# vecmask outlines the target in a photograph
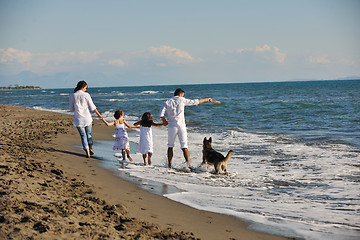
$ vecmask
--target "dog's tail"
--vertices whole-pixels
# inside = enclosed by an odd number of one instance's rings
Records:
[[[225,162],[227,162],[229,160],[231,156],[234,152],[233,150],[230,150],[226,156],[225,158]]]

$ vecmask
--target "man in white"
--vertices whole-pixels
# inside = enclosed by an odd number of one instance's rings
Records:
[[[206,102],[211,102],[212,100],[211,98],[197,99],[192,100],[184,98],[184,92],[181,88],[175,90],[174,97],[164,102],[163,106],[160,112],[160,117],[165,125],[168,125],[168,149],[167,153],[168,157],[168,167],[172,169],[173,149],[176,137],[178,136],[183,154],[188,166],[190,165],[190,155],[188,149],[187,138],[187,134],[185,121],[184,110],[185,106],[197,105]],[[169,121],[166,120],[165,116],[165,112],[167,112]]]

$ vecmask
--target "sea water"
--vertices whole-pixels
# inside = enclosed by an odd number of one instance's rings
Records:
[[[121,154],[112,151],[112,141],[96,141],[94,147],[101,166],[108,169],[118,176],[136,182],[142,187],[171,199],[199,209],[227,214],[249,222],[251,229],[277,234],[308,239],[360,239],[360,79],[351,81],[327,81],[197,85],[93,88],[90,85],[88,91],[98,109],[108,121],[112,121],[114,111],[120,109],[124,111],[126,121],[130,123],[136,122],[145,111],[151,112],[155,120],[159,120],[159,111],[164,101],[172,97],[175,89],[179,86],[185,90],[185,97],[193,99],[209,97],[222,102],[222,104],[204,103],[197,106],[188,106],[185,111],[191,160],[192,172],[182,171],[185,165],[180,147],[177,141],[174,150],[173,169],[167,169],[167,127],[153,127],[154,151],[151,166],[143,166],[142,154],[138,153],[139,130],[129,131],[129,137],[133,162],[122,161]],[[0,104],[14,104],[22,106],[71,114],[68,110],[68,99],[73,89],[42,89],[44,90],[0,91]],[[208,169],[202,165],[202,142],[205,137],[213,137],[213,148],[225,155],[230,150],[235,151],[228,163],[228,175],[215,174],[212,166]]]

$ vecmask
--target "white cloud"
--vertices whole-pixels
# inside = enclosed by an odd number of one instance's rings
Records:
[[[279,48],[275,47],[273,49],[276,61],[281,64],[284,64],[285,62],[286,55],[283,51],[282,53]]]
[[[85,51],[75,52],[52,52],[32,53],[27,51],[23,51],[11,48],[5,49],[0,49],[0,64],[4,71],[19,72],[26,70],[32,71],[36,73],[45,73],[69,71],[81,68],[89,68],[110,66],[123,67],[127,66],[132,69],[145,67],[143,65],[162,67],[162,68],[170,66],[187,64],[201,61],[201,59],[193,57],[187,52],[183,50],[169,46],[161,46],[159,47],[149,47],[148,49],[131,52],[116,53],[112,52],[93,51],[89,52]]]
[[[107,63],[110,65],[115,66],[125,66],[125,62],[123,60],[119,59],[113,59],[111,61],[110,59]]]
[[[203,60],[182,49],[169,46],[154,46],[135,51],[121,52],[110,51],[106,52],[99,51],[57,52],[53,53],[47,52],[37,53],[10,48],[6,49],[0,49],[0,72],[7,75],[16,74],[25,70],[29,70],[41,76],[47,75],[51,76],[63,72],[80,76],[88,74],[89,78],[95,78],[93,73],[105,73],[111,76],[117,76],[142,79],[150,78],[167,79],[187,79],[190,83],[192,79],[213,79],[210,81],[234,81],[241,78],[247,81],[257,80],[277,80],[297,78],[318,78],[320,73],[326,72],[329,76],[350,75],[358,75],[360,62],[358,57],[341,55],[335,56],[320,53],[289,55],[279,48],[266,44],[255,46],[251,48],[241,48],[230,51],[218,51],[214,54],[207,54]]]
[[[237,54],[241,56],[247,54],[246,57],[252,57],[250,56],[256,57],[260,57],[263,59],[280,64],[284,64],[285,63],[286,53],[281,51],[278,47],[272,47],[266,44],[262,45],[264,46],[257,46],[254,48],[240,48],[228,53],[233,53]]]
[[[148,50],[150,54],[150,58],[154,57],[167,60],[175,63],[182,64],[197,62],[201,61],[201,59],[197,59],[191,56],[188,52],[175,48],[168,46],[161,46],[159,47],[149,47]]]
[[[340,60],[339,58],[339,63],[343,65],[351,66],[355,66],[357,64],[355,60],[350,59],[346,58],[341,58]]]
[[[31,59],[32,55],[30,52],[27,52],[18,50],[11,48],[7,48],[9,49],[0,49],[0,63],[3,64],[22,64],[29,63]]]
[[[234,51],[238,54],[241,54],[245,52],[249,52],[254,51],[250,48],[241,48]]]
[[[271,51],[271,47],[269,45],[265,44],[263,45],[265,46],[260,47],[262,46],[258,46],[255,48],[255,52],[269,52]]]
[[[164,63],[158,63],[160,64],[156,64],[156,66],[160,67],[164,67],[168,66]]]
[[[6,49],[0,49],[0,64],[15,66],[19,71],[28,70],[36,72],[45,72],[54,70],[59,71],[63,71],[72,68],[74,65],[91,63],[97,60],[102,52],[100,51],[87,52],[83,51],[79,52],[59,52],[37,53],[32,53],[27,51],[23,51],[11,48]]]
[[[50,63],[56,64],[67,63],[87,63],[95,61],[100,56],[98,55],[102,53],[101,51],[87,52],[81,51],[83,52],[65,52],[45,53],[33,54],[33,59],[41,61],[45,63],[45,64]]]
[[[315,56],[311,56],[308,58],[308,62],[311,63],[320,64],[324,64],[329,63],[328,56],[327,54],[321,54],[323,55]]]

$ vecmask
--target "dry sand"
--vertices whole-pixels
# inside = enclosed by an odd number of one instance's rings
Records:
[[[79,135],[76,128],[72,126],[72,116],[9,105],[0,105],[0,239],[207,239],[288,239],[288,238],[247,230],[247,224],[230,216],[203,211],[192,208],[138,188],[135,184],[126,181],[114,176],[108,171],[97,166],[99,159],[94,158],[86,159],[83,152],[72,146],[81,144]],[[95,140],[94,148],[96,152],[96,139],[110,139],[113,129],[95,122],[93,129],[93,136]]]

